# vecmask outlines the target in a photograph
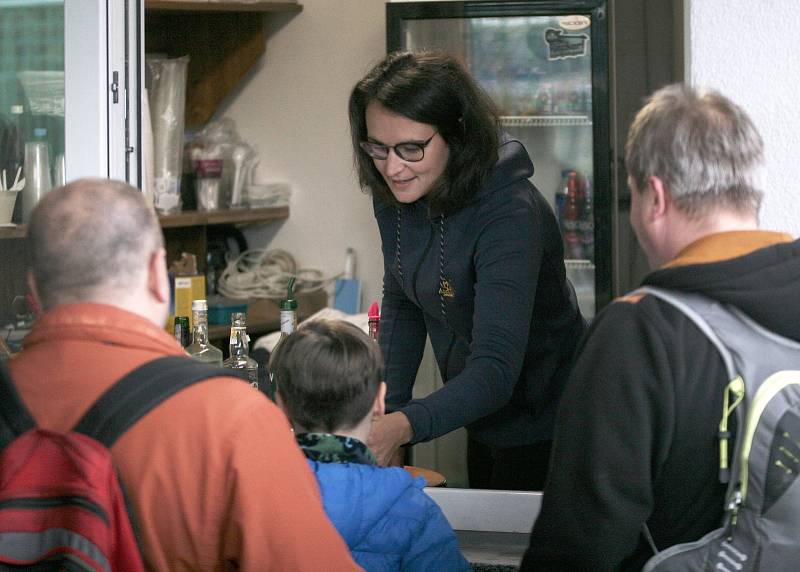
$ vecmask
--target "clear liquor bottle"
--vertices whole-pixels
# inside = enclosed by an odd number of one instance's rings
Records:
[[[186,348],[187,353],[193,358],[203,362],[221,366],[223,361],[223,356],[222,351],[211,344],[208,337],[208,306],[206,300],[194,300],[192,303],[192,316],[193,322],[192,341]]]
[[[258,373],[258,364],[253,358],[249,357],[249,337],[246,331],[246,314],[241,312],[234,312],[231,317],[231,326],[229,352],[229,357],[223,362],[223,366],[230,369],[235,370],[235,374],[249,382],[255,388],[259,388]]]

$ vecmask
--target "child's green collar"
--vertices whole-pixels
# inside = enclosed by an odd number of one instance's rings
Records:
[[[371,465],[378,464],[366,444],[355,438],[323,433],[300,433],[295,436],[298,443],[307,458],[324,463],[357,463]]]

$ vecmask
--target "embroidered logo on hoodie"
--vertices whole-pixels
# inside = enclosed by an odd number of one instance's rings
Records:
[[[450,298],[454,298],[455,294],[454,290],[447,279],[443,277],[441,280],[440,285],[439,294],[443,297]]]

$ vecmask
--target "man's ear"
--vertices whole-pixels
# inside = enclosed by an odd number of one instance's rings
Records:
[[[166,265],[166,253],[164,248],[158,248],[151,253],[148,265],[147,287],[151,294],[161,303],[169,303],[169,277]]]
[[[654,176],[650,176],[647,182],[649,193],[647,193],[648,207],[648,212],[652,220],[663,217],[669,210],[672,206],[672,199],[666,184],[658,177]]]
[[[385,414],[385,399],[387,387],[385,382],[381,382],[378,389],[373,405],[373,421],[381,417]]]

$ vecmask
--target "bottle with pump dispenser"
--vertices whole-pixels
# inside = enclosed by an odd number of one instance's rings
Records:
[[[249,356],[249,337],[246,331],[246,314],[242,312],[236,312],[231,315],[231,326],[229,352],[229,357],[223,362],[223,366],[230,369],[235,370],[235,375],[244,379],[257,389],[259,387],[258,372],[258,363]]]
[[[281,344],[285,338],[295,331],[297,324],[297,314],[298,302],[293,296],[293,289],[295,281],[295,277],[291,277],[288,282],[287,287],[287,294],[286,298],[280,301],[280,337],[277,343],[273,349],[273,354]],[[274,374],[270,371],[267,393],[270,398],[274,401],[277,387],[277,380],[274,379]]]
[[[206,300],[194,300],[192,303],[192,318],[193,322],[192,341],[186,348],[187,353],[193,358],[205,363],[209,363],[222,366],[223,360],[223,352],[211,344],[208,337],[208,306]]]

